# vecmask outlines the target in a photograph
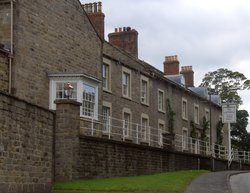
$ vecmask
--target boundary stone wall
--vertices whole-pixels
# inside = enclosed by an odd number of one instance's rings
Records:
[[[141,175],[164,172],[168,171],[187,170],[199,169],[212,170],[212,159],[209,157],[198,155],[181,152],[177,152],[169,151],[165,149],[155,148],[147,146],[132,144],[128,142],[120,142],[102,138],[98,138],[87,136],[81,136],[80,141],[80,155],[78,165],[80,179],[91,178],[104,178],[118,176],[128,176]],[[214,159],[214,165],[215,171],[227,170],[227,166],[228,162],[225,160]],[[240,169],[240,164],[233,162],[231,168],[235,170],[244,169],[250,169],[250,165],[242,165]]]
[[[15,193],[47,193],[51,192],[51,184],[53,180],[53,137],[54,117],[54,113],[45,109],[26,102],[12,96],[0,92],[0,193],[6,193],[10,192]]]

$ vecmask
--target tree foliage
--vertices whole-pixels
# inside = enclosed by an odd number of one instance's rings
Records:
[[[241,73],[232,71],[225,68],[221,68],[215,71],[206,73],[204,77],[200,86],[208,88],[209,93],[216,93],[220,95],[222,100],[222,102],[234,101],[235,102],[239,105],[243,103],[241,98],[238,93],[239,90],[243,90],[250,89],[250,80],[249,80]]]
[[[174,131],[174,121],[175,113],[172,108],[171,105],[171,103],[169,99],[167,99],[167,105],[168,109],[167,107],[168,122],[168,130],[172,135]]]
[[[222,145],[223,140],[223,136],[222,131],[224,125],[220,119],[216,125],[216,142],[218,145]]]
[[[250,89],[250,81],[243,74],[238,72],[234,72],[225,68],[221,68],[212,72],[208,72],[203,79],[200,86],[207,87],[210,94],[216,93],[220,95],[223,103],[234,101],[238,106],[244,103],[238,93],[239,90],[245,90]],[[231,138],[232,136],[232,145],[236,148],[241,150],[250,151],[250,133],[248,133],[246,129],[248,124],[248,119],[249,115],[246,110],[237,110],[237,123],[233,124],[232,125]],[[216,127],[217,135],[217,143],[220,144],[222,143],[222,129],[223,125],[219,121]]]
[[[200,139],[204,141],[208,141],[207,132],[209,129],[209,121],[205,119],[207,118],[204,116],[202,120],[202,130],[201,134]]]
[[[237,117],[237,122],[233,124],[232,125],[231,129],[232,144],[235,148],[247,151],[250,151],[250,135],[247,131],[246,128],[248,124],[248,119],[249,115],[247,111],[245,110],[238,110],[236,115]]]

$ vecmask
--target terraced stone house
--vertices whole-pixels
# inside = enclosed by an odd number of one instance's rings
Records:
[[[44,1],[22,0],[0,0],[0,129],[0,176],[2,180],[0,184],[0,192],[50,192],[52,180],[70,180],[82,178],[105,177],[124,175],[135,175],[186,168],[196,168],[198,157],[192,157],[193,163],[184,158],[188,155],[202,155],[204,159],[210,159],[212,153],[211,149],[212,145],[218,142],[218,131],[217,126],[221,119],[221,105],[218,96],[209,95],[206,88],[195,88],[193,76],[194,72],[192,66],[181,66],[177,56],[166,56],[163,60],[163,71],[158,69],[138,58],[138,32],[130,27],[115,28],[114,32],[108,34],[108,41],[104,38],[105,25],[101,2],[81,4],[80,0],[56,0]],[[179,161],[179,166],[172,166],[168,152],[168,148],[174,151],[182,152]],[[227,130],[223,127],[219,134],[223,136],[222,146],[226,149],[228,142]],[[67,82],[73,87],[73,95],[67,95]]]

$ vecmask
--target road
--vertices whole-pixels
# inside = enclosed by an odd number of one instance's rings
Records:
[[[250,173],[241,173],[243,174],[232,175],[230,178],[230,182],[231,188],[233,193],[250,193]]]

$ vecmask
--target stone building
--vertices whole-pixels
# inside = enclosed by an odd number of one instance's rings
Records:
[[[126,138],[130,139],[134,137],[136,128],[135,124],[139,124],[139,134],[142,142],[150,143],[149,136],[153,131],[154,139],[152,141],[159,142],[162,133],[169,133],[169,121],[170,117],[167,115],[170,107],[175,114],[174,123],[174,133],[181,135],[190,136],[191,129],[190,123],[194,121],[198,137],[200,136],[203,130],[202,126],[203,116],[207,121],[211,121],[211,127],[214,130],[206,133],[208,138],[212,135],[211,143],[216,143],[217,139],[216,132],[216,126],[221,118],[221,109],[219,101],[215,101],[209,102],[209,96],[206,88],[194,88],[194,74],[192,66],[181,66],[181,72],[177,56],[166,56],[163,65],[164,72],[162,72],[142,60],[138,59],[138,32],[130,27],[120,27],[108,35],[109,41],[104,41],[103,48],[103,63],[102,67],[103,71],[103,116],[108,117],[108,116],[128,122],[132,124],[126,124]],[[104,26],[104,17],[97,17],[101,13],[96,13],[95,22],[99,19],[98,25],[94,25],[95,29],[99,32],[101,37],[104,37],[103,30],[98,30]],[[91,21],[96,12],[89,8],[95,6],[87,3],[84,7],[89,16]],[[224,135],[224,144],[227,145],[227,137]],[[122,130],[117,132],[123,132]]]
[[[187,168],[196,168],[196,157],[192,155],[193,163],[189,166],[188,160],[183,162],[183,166],[173,167],[168,152],[164,150],[164,135],[175,134],[181,144],[178,148],[182,153],[195,146],[196,150],[188,152],[199,154],[198,148],[200,139],[203,134],[203,116],[211,125],[205,133],[205,142],[217,143],[217,135],[216,126],[221,117],[221,105],[212,97],[210,98],[205,88],[194,88],[193,69],[189,66],[182,66],[180,71],[178,56],[166,56],[163,62],[163,72],[138,58],[138,32],[130,27],[116,28],[114,32],[108,35],[109,41],[104,40],[104,16],[101,3],[90,3],[82,5],[79,0],[57,0],[43,1],[21,0],[0,0],[0,159],[4,169],[0,169],[1,176],[0,191],[25,192],[50,192],[52,180],[69,180],[88,177],[108,177],[118,175],[133,175]],[[66,96],[64,85],[69,82],[74,88],[72,96]],[[181,154],[179,161],[180,166],[185,159],[186,154]],[[227,145],[227,132],[223,132],[224,138],[223,145]],[[196,138],[196,143],[187,143],[191,136]],[[19,161],[26,159],[26,165],[22,166],[24,162]],[[207,160],[210,154],[205,154]],[[97,159],[98,163],[90,161]],[[89,134],[93,138],[86,138]],[[118,154],[116,150],[122,150]],[[131,169],[125,171],[127,167]]]

